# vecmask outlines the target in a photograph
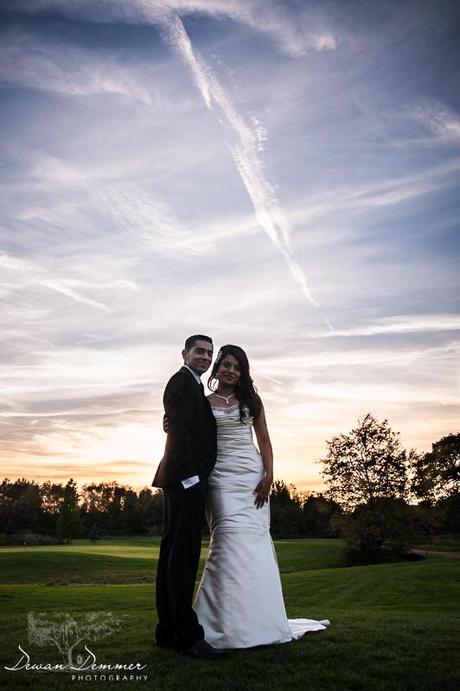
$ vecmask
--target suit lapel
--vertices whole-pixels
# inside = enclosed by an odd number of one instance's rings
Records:
[[[196,379],[192,373],[187,367],[183,366],[182,366],[180,370],[181,371],[187,373],[191,378],[192,376],[193,381],[198,385],[198,383]]]

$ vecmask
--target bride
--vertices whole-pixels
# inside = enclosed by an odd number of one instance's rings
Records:
[[[205,631],[206,640],[215,647],[231,649],[286,642],[301,636],[306,632],[325,629],[329,622],[306,619],[288,620],[285,609],[277,559],[270,533],[269,493],[273,477],[273,455],[262,402],[255,389],[250,374],[248,358],[240,346],[226,345],[220,350],[207,385],[213,393],[208,397],[217,425],[217,461],[209,477],[207,515],[211,536],[206,564],[195,599],[194,608]],[[252,428],[255,432],[260,452],[253,443]]]

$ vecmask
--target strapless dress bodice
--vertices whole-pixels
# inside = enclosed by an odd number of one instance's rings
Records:
[[[217,431],[217,443],[218,455],[233,453],[243,450],[245,447],[252,450],[254,447],[252,431],[253,427],[253,418],[247,414],[243,421],[240,420],[239,404],[227,408],[215,406],[211,406],[216,421]]]

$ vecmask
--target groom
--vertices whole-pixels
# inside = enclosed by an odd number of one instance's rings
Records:
[[[205,515],[205,506],[207,478],[215,463],[217,451],[216,423],[199,377],[210,367],[213,353],[212,339],[199,333],[186,339],[182,355],[185,365],[171,377],[164,392],[163,401],[168,424],[167,437],[164,454],[156,472],[152,485],[163,489],[164,511],[164,526],[156,577],[156,602],[158,617],[156,632],[157,645],[161,647],[173,647],[179,652],[200,658],[213,659],[224,657],[224,653],[210,646],[204,639],[204,631],[192,607],[193,594],[201,548],[201,530]]]

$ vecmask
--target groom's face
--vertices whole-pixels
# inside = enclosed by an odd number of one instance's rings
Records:
[[[207,371],[211,363],[213,354],[213,347],[210,342],[203,340],[197,340],[189,350],[183,350],[182,353],[184,359],[184,363],[200,375]]]

